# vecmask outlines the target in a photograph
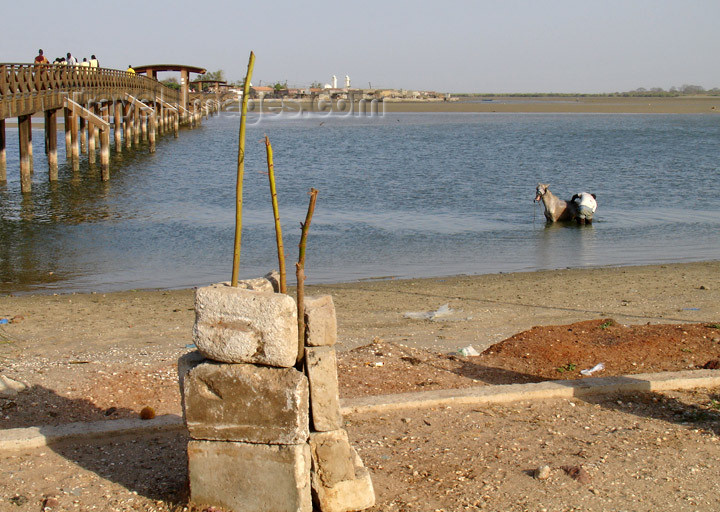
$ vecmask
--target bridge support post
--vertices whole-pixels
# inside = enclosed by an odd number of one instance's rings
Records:
[[[140,135],[141,113],[139,105],[134,105],[133,121],[134,127],[133,125],[134,136],[133,141],[136,146],[140,143]]]
[[[44,111],[45,123],[45,144],[47,157],[49,177],[49,181],[56,181],[58,177],[57,140],[57,109]]]
[[[96,162],[96,145],[97,129],[94,123],[88,123],[88,161],[90,166],[94,166]],[[97,113],[98,107],[94,105],[93,110],[96,115]]]
[[[114,122],[114,129],[115,149],[117,153],[121,153],[122,151],[121,129],[122,107],[122,102],[118,101],[115,101],[114,106],[114,114],[113,118]]]
[[[64,129],[65,135],[66,155],[66,159],[72,159],[72,153],[71,146],[72,148],[71,135],[71,112],[68,108],[64,108]]]
[[[78,133],[79,129],[79,116],[73,111],[71,114],[71,142],[72,162],[73,170],[79,169],[79,157],[80,153]]]
[[[156,150],[156,112],[155,111],[148,113],[148,115],[149,133],[148,133],[150,149],[148,150],[153,154]]]
[[[148,128],[149,114],[146,112],[142,112],[141,110],[141,117],[140,115],[141,124],[141,128],[142,140],[144,141],[148,141]]]
[[[22,193],[31,193],[31,164],[29,151],[31,124],[31,116],[29,115],[18,116],[18,128],[19,142],[20,164],[21,188]]]
[[[109,163],[110,161],[110,130],[109,126],[100,131],[101,159],[101,177],[102,181],[108,181],[110,177]]]
[[[86,123],[84,118],[80,117],[79,122],[80,147],[80,153],[84,154],[88,154],[88,136]]]
[[[6,162],[6,140],[5,125],[5,121],[3,118],[0,122],[0,183],[4,183],[7,179]]]
[[[174,134],[174,138],[178,138],[179,136],[179,124],[180,112],[178,108],[174,114],[173,126]]]
[[[124,129],[124,134],[126,146],[129,150],[132,146],[132,140],[133,136],[132,131],[132,127],[133,123],[132,118],[132,103],[127,103],[124,107],[124,115],[123,119]]]

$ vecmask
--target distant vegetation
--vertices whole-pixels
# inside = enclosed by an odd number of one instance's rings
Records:
[[[684,85],[680,87],[672,87],[668,90],[658,87],[650,88],[652,89],[639,88],[632,91],[596,94],[580,93],[501,93],[497,94],[493,93],[458,93],[452,95],[459,97],[568,97],[676,97],[700,95],[715,96],[720,96],[720,88],[715,88],[707,90],[701,86],[695,85]]]

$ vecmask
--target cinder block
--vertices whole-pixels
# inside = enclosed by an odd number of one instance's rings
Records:
[[[310,512],[312,508],[310,485],[310,452],[308,444],[285,446],[212,441],[189,441],[188,446],[188,462],[191,504],[199,508],[213,506],[237,512]]]
[[[290,445],[305,443],[309,434],[309,410],[308,381],[304,374],[292,368],[278,368],[241,364],[228,364],[207,362],[192,368],[184,379],[184,417],[191,437],[195,439]]]
[[[326,512],[342,512],[357,511],[372,507],[375,503],[375,495],[370,474],[367,468],[363,466],[361,459],[347,441],[347,435],[343,429],[338,431],[315,434],[311,434],[310,442],[312,459],[311,481],[313,501],[317,511]],[[348,459],[352,460],[352,471],[348,472]],[[345,479],[338,480],[344,476],[350,477]]]
[[[196,319],[193,331],[194,341],[199,351],[207,358],[228,363],[248,363],[282,367],[294,366],[297,358],[298,344],[297,308],[294,299],[287,295],[269,292],[262,292],[233,287],[223,283],[197,289],[195,304]]]
[[[304,308],[306,331],[305,341],[307,346],[333,346],[337,341],[337,326],[336,313],[333,300],[331,295],[324,295],[316,297],[305,297],[304,302]]]
[[[179,357],[177,365],[178,380],[179,384],[181,400],[181,408],[184,414],[185,407],[184,394],[184,380],[189,371],[195,367],[207,361],[207,360],[199,351],[194,350]]]
[[[355,479],[354,456],[348,439],[347,432],[343,429],[326,432],[314,432],[310,434],[309,442],[313,464],[312,468],[319,478],[324,487],[331,487],[341,481],[351,480]]]
[[[340,412],[338,379],[337,374],[337,361],[335,349],[331,347],[306,347],[306,367],[310,388],[310,406],[313,429],[320,432],[335,430],[342,426],[342,416]]]

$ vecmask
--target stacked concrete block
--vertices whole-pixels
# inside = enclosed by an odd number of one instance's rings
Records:
[[[295,368],[298,350],[297,307],[292,297],[274,292],[272,284],[266,279],[242,283],[238,288],[222,283],[198,289],[196,293],[196,319],[193,334],[198,351],[182,357],[178,365],[183,396],[183,413],[191,440],[188,445],[188,462],[191,502],[198,506],[213,506],[232,511],[255,512],[275,511],[308,512],[312,510],[310,475],[311,460],[309,444],[309,389],[307,377]]]
[[[295,368],[298,350],[297,307],[292,297],[274,292],[271,276],[261,280],[253,280],[235,288],[223,283],[198,289],[196,295],[196,321],[193,331],[197,351],[181,357],[178,364],[184,417],[191,439],[188,445],[190,500],[195,506],[216,506],[231,511],[310,511],[314,507],[323,512],[343,512],[371,507],[375,499],[369,473],[348,440],[340,413],[335,345],[337,337],[335,309],[330,296],[307,298],[305,305],[306,342],[304,372]]]
[[[346,431],[342,427],[342,418],[340,410],[335,344],[337,339],[337,325],[334,305],[331,296],[305,297],[305,365],[310,387],[310,407],[312,431],[310,435],[312,466],[311,478],[313,502],[316,509],[322,512],[345,512],[362,510],[374,506],[375,496],[369,472],[349,442]]]

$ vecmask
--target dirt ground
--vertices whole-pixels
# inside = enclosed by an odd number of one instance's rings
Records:
[[[332,293],[339,321],[339,376],[342,397],[582,377],[580,370],[604,363],[600,376],[720,366],[720,262],[681,265],[555,271],[403,281],[380,281],[311,287],[309,294]],[[420,409],[381,414],[354,414],[346,417],[346,427],[365,464],[371,468],[378,502],[374,510],[718,510],[720,392],[714,389],[683,392],[647,393],[578,400],[553,400],[492,406]],[[143,407],[150,406],[159,414],[180,412],[175,365],[178,356],[192,349],[192,290],[104,294],[0,297],[0,317],[12,321],[0,327],[0,373],[30,386],[16,397],[0,399],[0,428],[137,417]],[[183,510],[186,471],[184,435],[177,433],[134,438],[121,438],[0,454],[0,511],[42,510],[43,503],[53,510]],[[548,464],[551,476],[544,481],[533,477],[534,469]],[[480,355],[461,356],[459,350],[472,346]]]

